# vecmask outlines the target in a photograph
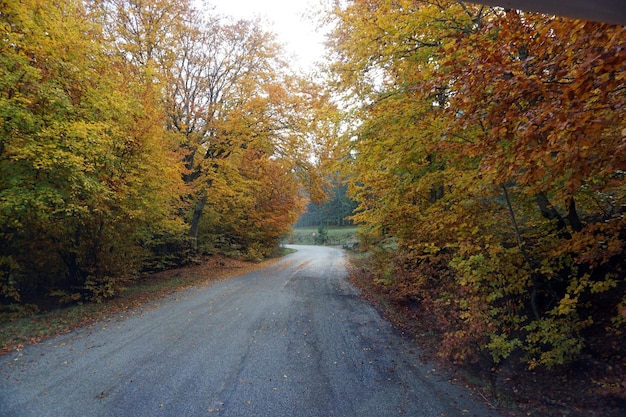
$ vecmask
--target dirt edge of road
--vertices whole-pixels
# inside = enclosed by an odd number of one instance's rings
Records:
[[[115,297],[100,303],[87,303],[73,305],[13,320],[0,321],[0,356],[20,350],[26,346],[39,343],[48,339],[68,333],[79,328],[117,317],[122,318],[158,305],[157,301],[177,291],[196,286],[205,286],[213,282],[229,279],[270,265],[282,258],[274,258],[259,262],[255,262],[230,258],[220,255],[212,255],[203,257],[193,264],[178,268],[144,275],[121,290]]]
[[[349,257],[350,281],[361,290],[362,296],[375,306],[385,317],[411,335],[422,351],[421,355],[423,360],[436,363],[461,380],[489,405],[498,409],[501,414],[513,417],[529,416],[534,417],[621,417],[626,416],[626,373],[621,364],[603,363],[591,357],[587,363],[578,363],[565,368],[551,371],[541,370],[530,371],[516,364],[506,364],[495,371],[488,359],[481,363],[465,366],[453,363],[450,359],[436,354],[440,341],[441,331],[428,325],[431,320],[427,311],[421,311],[408,304],[393,299],[383,287],[375,283],[374,278],[359,257]]]

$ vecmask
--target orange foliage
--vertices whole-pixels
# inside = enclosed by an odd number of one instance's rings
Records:
[[[349,2],[345,8],[334,9],[337,27],[331,42],[338,58],[333,67],[337,88],[353,101],[354,128],[345,137],[351,150],[344,167],[352,179],[351,192],[360,205],[354,219],[364,224],[362,234],[383,253],[378,264],[379,281],[400,299],[417,300],[447,329],[441,351],[459,360],[473,360],[487,350],[497,363],[518,349],[529,366],[553,366],[573,360],[585,347],[585,333],[623,331],[619,312],[626,295],[624,251],[626,236],[623,208],[626,204],[625,170],[626,126],[623,116],[626,103],[626,28],[446,1],[372,0]]]

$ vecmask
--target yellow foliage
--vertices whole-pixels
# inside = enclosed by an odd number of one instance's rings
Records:
[[[378,266],[390,293],[430,306],[439,323],[449,329],[441,349],[460,361],[487,349],[498,362],[517,349],[525,351],[529,366],[552,366],[573,360],[585,345],[581,331],[613,313],[626,288],[624,254],[626,188],[624,182],[623,109],[626,103],[622,82],[624,70],[623,27],[578,22],[573,20],[445,1],[434,2],[374,0],[349,2],[333,11],[336,26],[330,43],[338,59],[331,66],[335,84],[350,107],[343,147],[344,171],[351,181],[350,192],[359,205],[353,220],[364,225],[370,243],[397,241],[396,256],[389,256]]]

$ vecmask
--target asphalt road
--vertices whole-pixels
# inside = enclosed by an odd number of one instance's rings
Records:
[[[458,416],[498,416],[459,384],[452,384],[434,366],[419,362],[419,350],[399,330],[384,320],[374,308],[358,297],[358,292],[346,279],[345,259],[342,250],[298,245],[297,252],[266,268],[203,288],[187,290],[160,301],[159,305],[128,317],[118,317],[0,358],[0,416],[72,417],[93,416],[191,416],[324,417],[339,416],[378,417],[398,415],[427,417]]]

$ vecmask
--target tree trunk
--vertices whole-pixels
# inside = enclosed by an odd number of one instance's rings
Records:
[[[544,192],[536,194],[536,200],[540,210],[543,217],[552,220],[557,220],[557,226],[559,230],[565,229],[566,225],[564,220],[562,217],[550,202]]]
[[[579,232],[582,230],[583,226],[577,213],[575,202],[574,198],[571,196],[568,208],[568,212],[566,217],[568,220],[570,225],[575,232]]]
[[[530,257],[524,247],[520,231],[509,195],[507,187],[504,184],[502,187],[511,219],[513,225],[517,243],[520,252],[531,269],[532,290],[530,296],[531,309],[536,320],[540,320],[540,314],[537,301],[538,295],[538,278],[536,272],[535,272],[538,266],[536,262]]]
[[[204,190],[199,197],[193,210],[192,216],[190,224],[190,230],[189,234],[191,238],[192,249],[197,252],[197,244],[199,228],[200,221],[203,213],[204,208],[207,202],[207,192],[208,191]]]

